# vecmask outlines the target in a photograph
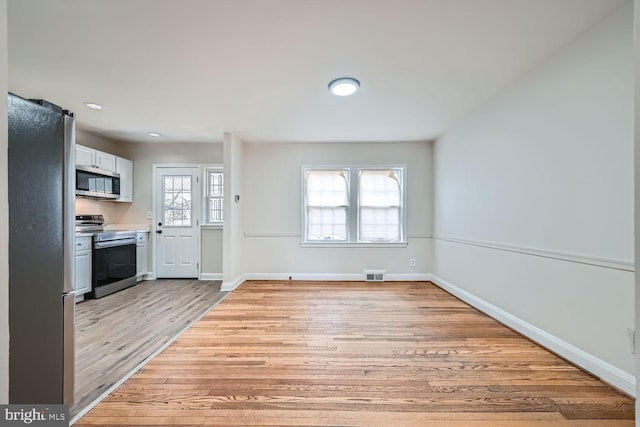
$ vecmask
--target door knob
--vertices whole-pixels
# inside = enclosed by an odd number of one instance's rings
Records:
[[[156,233],[158,234],[162,234],[162,230],[157,230]]]

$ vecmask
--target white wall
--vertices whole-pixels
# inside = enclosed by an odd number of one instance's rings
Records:
[[[154,164],[222,164],[222,143],[135,143],[115,141],[80,130],[77,133],[77,143],[129,159],[134,162],[134,203],[123,203],[82,198],[76,198],[76,214],[100,214],[104,215],[106,223],[135,224],[144,224],[151,225],[151,221],[147,217],[147,212],[153,210],[152,203],[152,177]],[[222,238],[220,230],[203,230],[201,235],[202,255],[202,273],[220,273],[222,268]],[[152,245],[149,243],[149,256],[151,261],[153,256]]]
[[[249,277],[273,278],[277,277],[310,278],[362,278],[362,269],[385,269],[388,275],[409,279],[430,273],[430,242],[432,215],[432,144],[428,142],[393,142],[389,143],[365,143],[343,144],[321,143],[245,144],[244,159],[245,181],[244,208],[244,256]],[[403,248],[335,248],[319,248],[301,247],[301,168],[303,164],[407,164],[407,224],[408,246]],[[415,258],[418,262],[416,267],[409,267],[409,258]]]
[[[640,37],[638,33],[638,29],[640,24],[640,0],[634,0],[634,17],[635,75],[635,127],[634,162],[635,184],[635,264],[640,266],[640,85],[637,83],[640,82]],[[639,275],[636,273],[635,284],[635,330],[640,332],[640,313],[638,309],[640,306],[640,284]],[[636,381],[636,420],[636,425],[640,427],[640,406],[638,403],[638,396],[640,396],[640,381]],[[636,380],[640,372],[640,351],[636,351]],[[638,339],[638,333],[636,333],[636,342]]]
[[[226,291],[235,289],[242,281],[245,270],[245,256],[243,250],[243,213],[245,201],[244,188],[244,167],[243,163],[244,153],[244,143],[230,133],[225,133],[223,137],[224,177],[224,213],[223,246],[223,283],[221,289]],[[239,195],[241,199],[237,203],[233,200],[235,195]]]
[[[603,374],[605,379],[632,393],[635,369],[626,330],[634,327],[633,150],[633,13],[628,5],[518,80],[492,101],[461,121],[435,143],[435,183],[434,268],[435,280],[508,315],[510,319],[526,329],[539,329],[575,362]]]
[[[202,256],[201,265],[202,266],[201,270],[203,274],[222,274],[223,268],[223,232],[222,228],[203,228],[201,236],[201,252]]]
[[[121,203],[80,197],[76,197],[76,215],[86,214],[84,215],[103,214],[106,224],[114,224],[123,223],[121,219],[128,208]]]
[[[130,204],[124,203],[128,206],[121,219],[123,223],[151,223],[147,218],[147,212],[152,210],[152,177],[154,164],[205,164],[222,163],[222,144],[216,143],[207,144],[203,143],[120,143],[119,147],[119,155],[134,162],[134,183],[133,194],[134,202]]]
[[[8,311],[8,175],[7,152],[8,144],[7,97],[3,95],[0,105],[0,404],[8,404],[8,362],[9,334]],[[6,0],[0,0],[0,94],[8,93],[8,76],[7,63],[8,59],[7,44],[7,5]]]
[[[106,202],[105,212],[113,215],[119,214],[117,222],[131,224],[145,224],[152,225],[147,216],[147,211],[153,211],[152,198],[153,164],[222,164],[222,143],[119,143],[115,154],[133,161],[134,169],[133,203]],[[221,273],[217,266],[221,264],[221,239],[217,233],[204,231],[201,236],[202,254],[202,273]],[[149,258],[153,259],[152,245],[149,243]],[[153,232],[149,239],[155,238]]]
[[[76,128],[76,144],[86,146],[98,150],[116,155],[120,155],[119,150],[120,144],[115,141],[106,138],[101,136],[90,133],[80,128]]]

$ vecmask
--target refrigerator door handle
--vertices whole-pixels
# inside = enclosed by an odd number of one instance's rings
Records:
[[[64,114],[64,160],[63,217],[64,224],[63,231],[64,259],[64,278],[63,293],[68,293],[73,291],[75,286],[75,186],[75,117]]]

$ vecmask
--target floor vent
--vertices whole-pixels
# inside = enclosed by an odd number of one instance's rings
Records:
[[[385,270],[364,270],[365,275],[365,279],[366,281],[375,282],[383,282],[384,278]]]

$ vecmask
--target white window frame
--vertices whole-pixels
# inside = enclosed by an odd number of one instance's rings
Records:
[[[403,164],[324,164],[317,165],[312,164],[303,164],[301,170],[301,238],[300,247],[407,247],[407,166]],[[359,241],[359,199],[359,171],[364,170],[386,170],[388,169],[400,169],[402,173],[400,227],[400,241],[394,242],[382,241],[378,242],[370,241]],[[349,203],[347,210],[347,229],[348,239],[344,241],[330,240],[326,241],[320,240],[307,240],[307,221],[306,178],[308,170],[347,170],[349,174],[349,187],[348,191]]]
[[[303,204],[302,208],[303,210],[303,229],[302,234],[305,242],[322,243],[349,243],[352,237],[351,228],[349,223],[351,206],[351,173],[348,168],[338,167],[315,167],[311,168],[303,168],[303,192],[302,196]],[[329,239],[325,240],[311,239],[308,238],[308,202],[307,197],[308,193],[307,188],[307,179],[308,171],[325,171],[346,172],[346,191],[347,203],[345,215],[347,220],[346,229],[346,239]]]
[[[359,243],[380,243],[384,244],[395,243],[406,243],[406,232],[405,228],[406,224],[405,217],[406,219],[405,208],[406,204],[405,199],[406,188],[405,184],[406,176],[406,168],[402,166],[386,167],[359,167],[356,172],[358,181],[357,210],[357,238]],[[398,209],[399,221],[399,240],[395,241],[375,240],[363,240],[361,237],[361,227],[360,214],[361,210],[360,191],[359,181],[362,171],[388,171],[386,170],[399,171],[400,179],[399,183],[400,193],[400,197]]]
[[[221,199],[225,203],[224,196],[224,171],[222,165],[208,165],[203,167],[203,221],[202,226],[206,228],[222,228],[224,224],[224,215],[222,221],[210,221],[209,202],[209,176],[210,172],[221,173],[223,178],[223,191]]]

